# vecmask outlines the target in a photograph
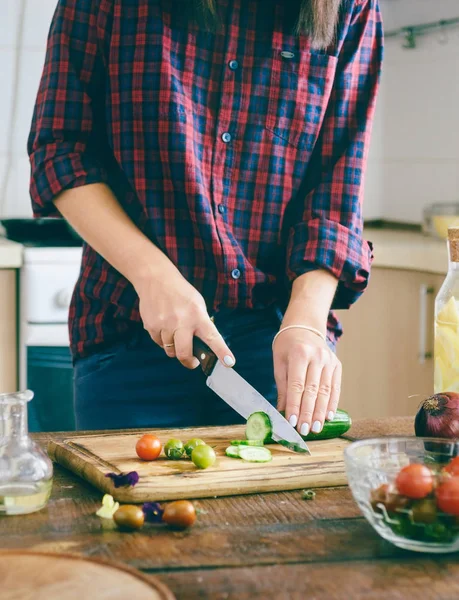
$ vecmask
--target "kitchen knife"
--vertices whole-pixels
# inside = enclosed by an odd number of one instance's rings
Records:
[[[280,413],[258,392],[232,368],[225,367],[207,345],[195,336],[193,343],[193,354],[199,360],[202,370],[207,377],[206,384],[212,390],[246,420],[253,412],[262,411],[270,417],[273,429],[272,438],[277,442],[291,450],[310,454],[309,448],[300,435]]]

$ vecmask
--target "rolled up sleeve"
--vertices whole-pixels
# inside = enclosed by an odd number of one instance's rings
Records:
[[[301,202],[300,217],[292,226],[289,232],[287,251],[287,273],[290,281],[307,272],[316,269],[324,269],[335,275],[339,282],[332,308],[337,309],[348,308],[367,287],[372,259],[372,246],[362,236],[363,225],[362,208],[365,169],[376,98],[380,78],[383,50],[383,38],[381,18],[377,0],[355,0],[354,7],[339,54],[334,84],[322,127],[308,170],[305,192],[301,199],[296,197],[295,202]]]
[[[107,174],[101,159],[104,143],[102,119],[97,119],[98,108],[103,100],[103,69],[98,47],[97,30],[98,0],[59,0],[50,29],[45,63],[36,102],[28,144],[28,150],[31,166],[31,176],[30,191],[34,215],[38,217],[60,216],[52,201],[63,190],[94,183],[107,181]]]

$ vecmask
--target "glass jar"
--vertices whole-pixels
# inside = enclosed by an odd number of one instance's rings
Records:
[[[28,435],[27,416],[27,404],[33,397],[33,392],[29,391],[7,394],[0,394],[0,514],[14,515],[35,512],[46,506],[50,496],[52,485],[53,470],[52,463],[47,455]]]
[[[435,361],[434,388],[434,393],[447,392],[459,392],[459,227],[449,227],[448,232],[448,247],[449,261],[448,272],[444,282],[438,293],[435,303],[435,338],[434,357]]]
[[[435,237],[444,240],[448,239],[448,229],[451,227],[455,227],[459,226],[459,203],[451,203],[447,204],[435,204],[424,208],[422,228],[424,233]]]

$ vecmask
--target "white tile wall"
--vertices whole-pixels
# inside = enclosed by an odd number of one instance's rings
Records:
[[[57,0],[27,0],[24,28],[24,46],[28,48],[34,48],[42,51],[46,43],[48,33],[51,21],[57,4]]]
[[[416,50],[402,49],[403,38],[387,38],[386,43],[386,56],[368,170],[364,210],[365,218],[378,218],[411,223],[421,223],[424,208],[429,204],[445,202],[459,202],[459,28],[452,28],[447,31],[431,33],[418,38]],[[459,17],[459,2],[455,0],[444,0],[434,3],[429,0],[381,0],[386,30],[417,23],[436,21],[443,18]]]
[[[12,106],[12,94],[10,93],[11,84],[13,77],[13,71],[14,49],[8,48],[0,48],[0,72],[2,84],[2,89],[0,95],[0,153],[6,153],[10,150],[8,147],[7,136],[10,125],[10,120],[7,116],[11,114]]]
[[[6,196],[0,199],[0,216],[31,216],[30,200],[28,191],[29,171],[29,163],[26,150],[27,138],[30,127],[34,103],[44,61],[46,41],[52,16],[57,4],[57,0],[25,0],[25,6],[22,47],[20,49],[17,35],[20,7],[23,0],[0,0],[0,72],[2,89],[0,95],[0,182],[4,174],[6,162],[6,153],[9,153],[10,171],[8,177],[8,186]],[[13,78],[19,50],[21,51],[18,94],[15,100],[16,114],[12,144],[7,138],[11,120],[13,99]]]
[[[19,4],[18,0],[1,0],[0,5],[0,48],[10,48],[16,45],[17,22],[19,13]]]
[[[1,154],[0,152],[0,192],[2,189],[5,175],[7,163],[7,158],[8,158],[6,154]]]
[[[26,150],[26,145],[29,132],[37,93],[42,73],[44,61],[44,51],[31,50],[27,48],[23,50],[22,57],[22,63],[24,67],[21,71],[19,78],[19,89],[17,101],[17,110],[19,117],[16,121],[14,144],[12,150],[14,154],[24,153]]]
[[[7,189],[5,199],[4,213],[9,216],[31,217],[32,213],[30,205],[29,190],[29,178],[30,169],[28,156],[25,153],[20,155],[14,155],[9,172]]]

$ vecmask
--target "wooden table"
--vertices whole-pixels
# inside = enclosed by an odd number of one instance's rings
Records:
[[[299,492],[278,493],[205,500],[196,503],[206,513],[200,515],[198,524],[189,532],[175,533],[159,527],[136,533],[124,533],[104,528],[103,521],[94,515],[102,496],[87,484],[60,467],[56,467],[54,488],[48,508],[33,515],[0,518],[0,548],[26,548],[44,551],[73,552],[120,561],[157,576],[176,594],[177,599],[294,600],[342,600],[402,600],[418,597],[424,600],[457,600],[459,596],[459,564],[457,555],[443,556],[415,554],[400,550],[380,538],[362,517],[347,488],[321,489],[313,501],[303,501]],[[357,421],[350,433],[355,438],[394,434],[412,434],[412,418]],[[37,437],[43,444],[51,437],[62,439],[64,434],[43,434]]]

